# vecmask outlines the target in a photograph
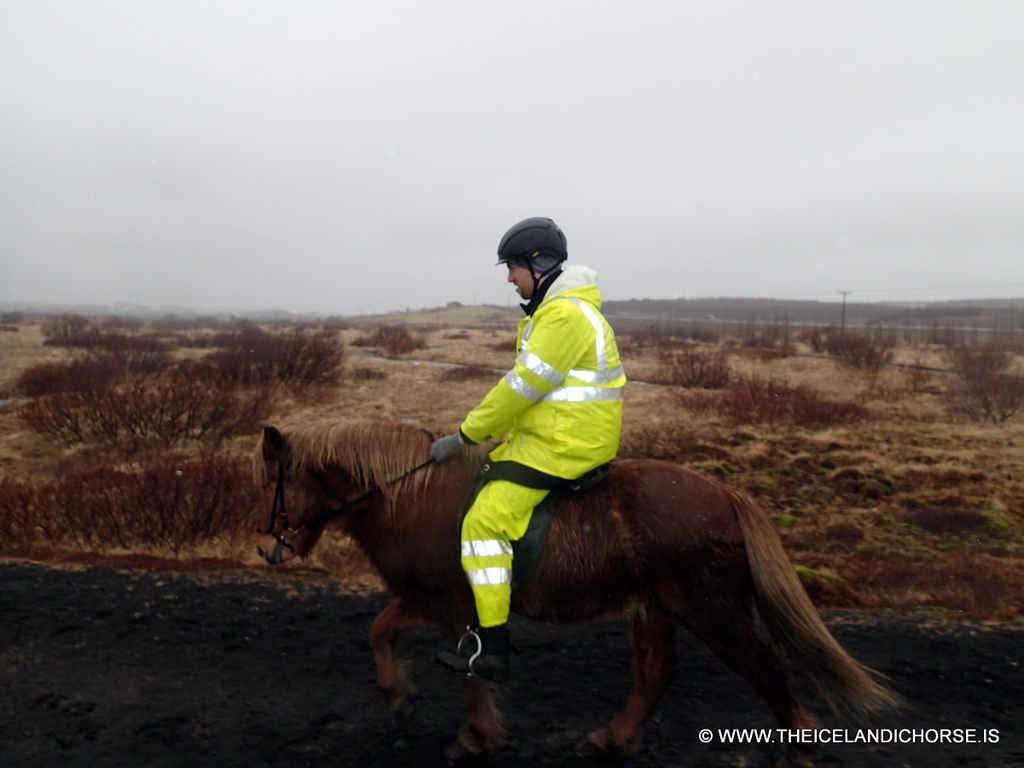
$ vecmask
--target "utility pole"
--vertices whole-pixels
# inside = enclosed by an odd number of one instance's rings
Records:
[[[841,331],[845,331],[846,300],[847,295],[852,291],[836,291],[842,295],[841,325]]]

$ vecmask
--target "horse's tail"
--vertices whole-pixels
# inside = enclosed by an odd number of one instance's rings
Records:
[[[745,493],[729,490],[731,502],[742,530],[749,563],[755,587],[756,606],[775,644],[788,652],[800,662],[834,710],[844,706],[860,714],[877,713],[900,705],[900,697],[882,682],[883,676],[852,658],[829,632],[798,578],[771,523],[761,508]]]

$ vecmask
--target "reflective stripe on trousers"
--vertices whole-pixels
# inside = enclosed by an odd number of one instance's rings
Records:
[[[461,562],[474,595],[479,624],[483,627],[497,626],[506,622],[510,608],[513,555],[510,542],[521,538],[528,526],[532,511],[549,492],[530,488],[502,480],[494,480],[485,485],[464,518],[461,537]]]

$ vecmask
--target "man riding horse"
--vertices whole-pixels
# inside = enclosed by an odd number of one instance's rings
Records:
[[[613,460],[619,445],[625,377],[613,332],[600,311],[602,300],[593,270],[582,266],[564,266],[568,249],[563,231],[549,218],[529,218],[510,228],[498,246],[498,264],[508,266],[508,280],[527,303],[522,305],[527,316],[519,322],[515,364],[463,421],[458,432],[437,439],[431,447],[431,458],[440,463],[456,455],[464,447],[492,437],[508,437],[489,454],[490,464],[503,469],[480,489],[464,518],[461,531],[461,562],[475,598],[478,626],[467,633],[475,642],[461,642],[457,652],[442,651],[436,659],[458,673],[504,683],[509,677],[510,638],[507,623],[510,609],[513,559],[511,543],[524,535],[534,509],[551,491]]]

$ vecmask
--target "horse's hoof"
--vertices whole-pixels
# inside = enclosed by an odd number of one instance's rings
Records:
[[[575,749],[576,745],[581,741],[582,734],[578,731],[569,729],[552,733],[545,738],[545,743],[551,747],[558,749],[568,748],[571,747]]]
[[[589,734],[582,740],[577,743],[574,750],[576,756],[583,758],[590,759],[608,756],[611,752],[609,748],[606,731],[597,731]]]
[[[631,755],[639,751],[642,745],[642,734],[636,733],[634,737],[619,743],[613,739],[609,729],[606,728],[589,733],[576,747],[575,752],[577,756],[591,759],[601,757],[623,757]]]
[[[444,751],[445,758],[450,762],[459,762],[471,757],[475,757],[476,755],[468,750],[460,743],[456,741]]]
[[[454,743],[445,750],[444,754],[449,762],[456,762],[463,761],[469,758],[475,758],[484,754],[488,751],[471,736],[464,732],[457,737]]]
[[[503,738],[495,739],[485,743],[479,742],[463,733],[457,738],[455,742],[444,751],[444,755],[449,762],[459,762],[471,758],[478,758],[485,755],[492,754],[502,751],[514,750],[514,745]]]
[[[418,709],[418,699],[415,697],[408,697],[402,701],[397,710],[394,711],[394,715],[398,723],[403,727],[408,726],[411,722]]]

